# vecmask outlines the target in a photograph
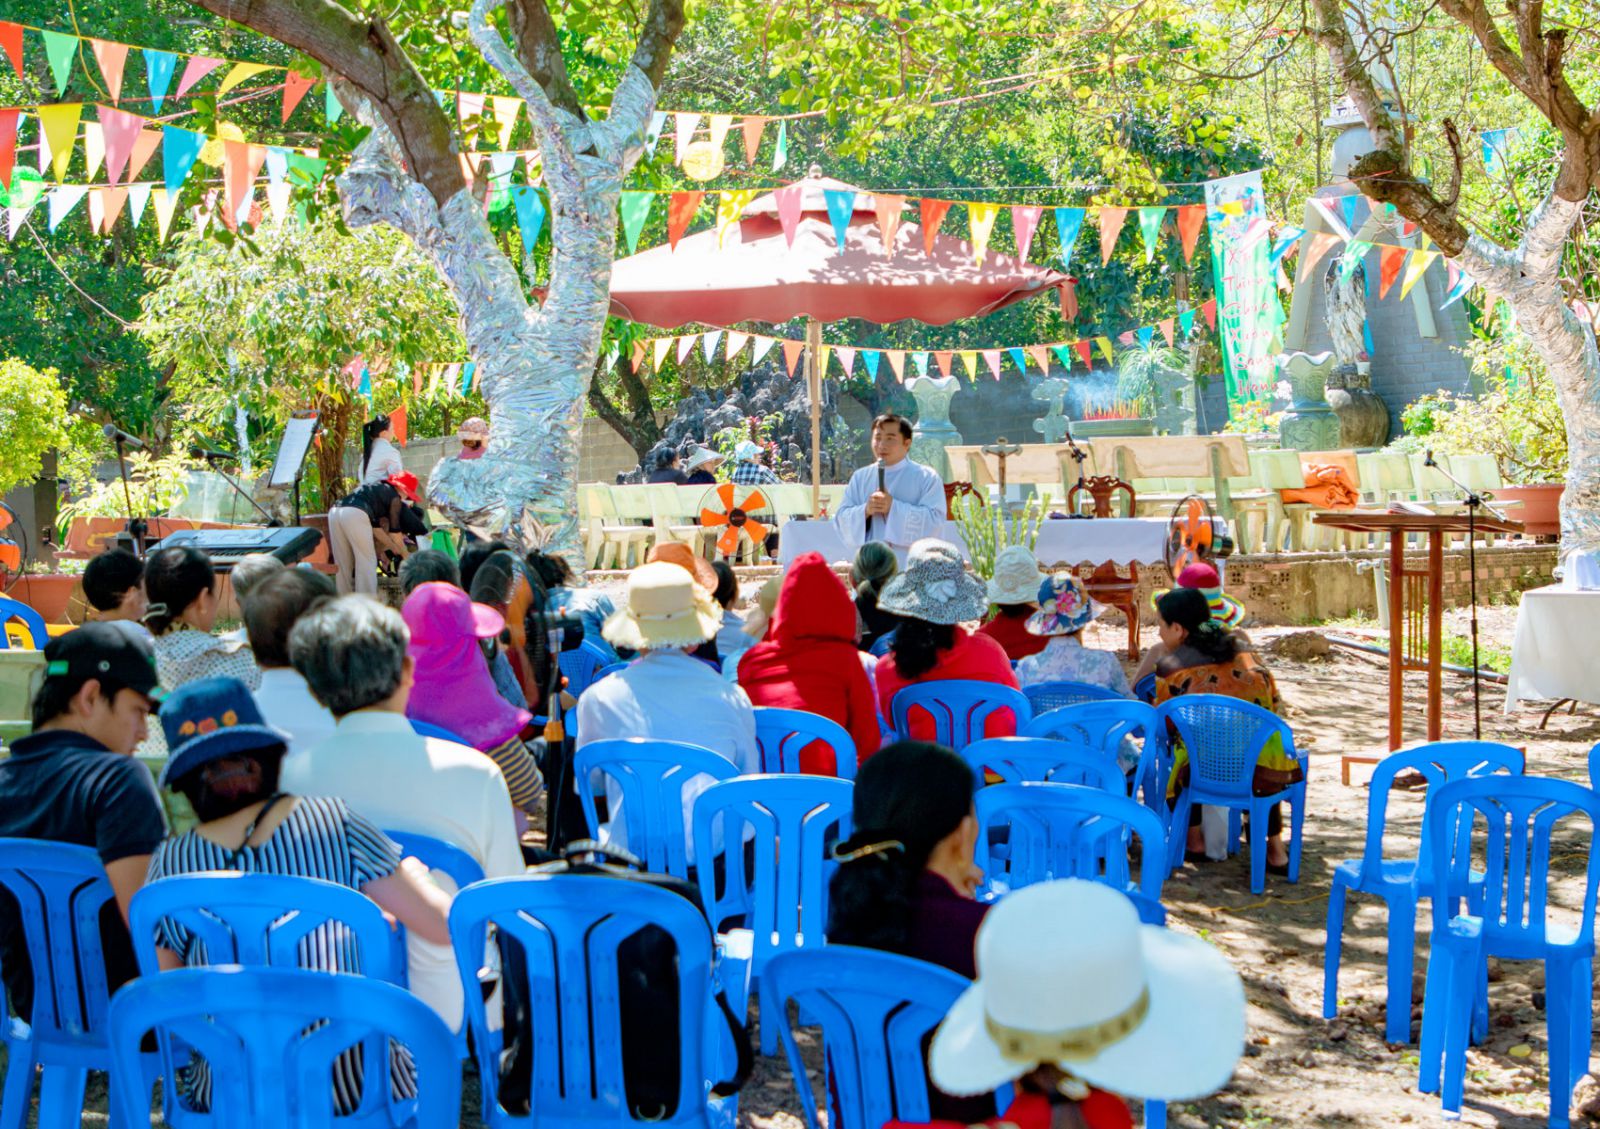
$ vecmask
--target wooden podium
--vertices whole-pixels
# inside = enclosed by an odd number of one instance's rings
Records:
[[[1469,532],[1467,513],[1425,515],[1371,510],[1315,513],[1313,523],[1358,533],[1387,535],[1389,539],[1388,619],[1389,627],[1389,747],[1392,752],[1403,745],[1403,675],[1406,670],[1427,672],[1427,741],[1439,741],[1442,731],[1442,586],[1445,535]],[[1482,513],[1472,521],[1472,530],[1484,533],[1520,533],[1523,524]],[[1405,559],[1408,534],[1427,533],[1426,567],[1408,570]],[[1376,764],[1379,758],[1344,754],[1341,759],[1341,779],[1348,786],[1351,764]]]

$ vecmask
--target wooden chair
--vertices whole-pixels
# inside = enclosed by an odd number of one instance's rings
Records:
[[[1126,498],[1125,515],[1132,516],[1136,509],[1136,492],[1130,484],[1112,475],[1093,475],[1073,484],[1067,491],[1067,507],[1069,514],[1078,512],[1080,494],[1088,494],[1092,502],[1092,517],[1098,518],[1115,516],[1112,503],[1116,490],[1124,491]]]
[[[954,507],[955,498],[964,495],[973,495],[978,497],[981,503],[985,496],[978,492],[970,482],[953,482],[944,484],[944,491],[947,508],[947,519],[954,520],[955,516]]]
[[[1077,574],[1091,598],[1121,611],[1128,622],[1128,660],[1137,662],[1139,655],[1139,612],[1137,599],[1139,584],[1138,565],[1130,561],[1127,577],[1121,576],[1115,563],[1107,561],[1097,566],[1078,566]],[[1072,485],[1067,494],[1069,512],[1075,512],[1079,493],[1088,493],[1093,503],[1092,518],[1114,517],[1112,501],[1116,491],[1125,493],[1128,515],[1135,513],[1137,506],[1136,490],[1128,483],[1111,475],[1094,475]]]

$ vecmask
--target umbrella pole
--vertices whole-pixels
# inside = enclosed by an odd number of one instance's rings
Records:
[[[822,373],[819,368],[821,349],[821,324],[814,319],[808,319],[806,329],[806,371],[810,404],[812,492],[813,517],[819,516],[821,511],[820,502],[821,468],[820,464],[821,446],[820,442]]]

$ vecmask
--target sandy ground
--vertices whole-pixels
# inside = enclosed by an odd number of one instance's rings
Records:
[[[1433,1123],[1440,1117],[1438,1098],[1416,1093],[1416,1047],[1387,1045],[1383,1038],[1385,914],[1378,900],[1355,896],[1347,913],[1339,1014],[1333,1021],[1322,1019],[1323,952],[1330,871],[1338,860],[1359,856],[1365,829],[1365,770],[1357,769],[1352,787],[1339,783],[1341,752],[1382,754],[1386,739],[1386,671],[1382,660],[1336,650],[1328,660],[1300,662],[1271,657],[1298,740],[1310,753],[1309,803],[1301,880],[1296,886],[1270,876],[1263,898],[1248,893],[1248,862],[1242,858],[1179,870],[1164,888],[1172,928],[1205,935],[1228,955],[1244,977],[1249,1003],[1249,1048],[1229,1088],[1208,1100],[1172,1108],[1171,1124],[1184,1127],[1379,1126]],[[1508,962],[1491,983],[1491,1038],[1469,1052],[1464,1125],[1526,1129],[1545,1125],[1548,1106],[1541,966]],[[1528,708],[1509,718],[1502,715],[1503,688],[1486,683],[1483,688],[1484,738],[1526,747],[1528,772],[1587,781],[1587,752],[1600,738],[1600,717],[1592,707],[1554,714],[1544,732],[1537,728],[1543,710]],[[763,1129],[799,1129],[801,1122],[790,1072],[782,1056],[757,1060],[756,1072],[741,1097],[741,1123]],[[1471,681],[1445,676],[1445,737],[1472,737]],[[1390,841],[1398,851],[1414,843],[1422,806],[1417,794],[1397,793],[1390,804]],[[1560,878],[1554,901],[1571,911],[1581,898],[1583,856],[1568,842],[1553,865]],[[1483,638],[1509,645],[1516,609],[1496,608],[1483,615]],[[1423,681],[1412,675],[1407,693],[1411,740],[1422,739]],[[85,1125],[104,1122],[104,1088],[94,1080]],[[1415,1000],[1420,1005],[1428,922],[1420,917]],[[470,1071],[462,1125],[477,1126],[475,1083]],[[1252,631],[1258,646],[1268,650],[1288,629]],[[1095,627],[1097,642],[1112,647],[1123,634],[1116,626]],[[1448,629],[1466,634],[1465,616],[1452,613]],[[812,1071],[821,1062],[814,1039],[806,1039]]]

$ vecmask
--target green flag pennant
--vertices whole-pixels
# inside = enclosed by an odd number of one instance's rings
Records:
[[[1168,209],[1164,206],[1139,207],[1139,222],[1147,263],[1152,261],[1159,242],[1161,225]]]
[[[76,36],[52,31],[41,31],[41,35],[58,96],[64,96],[70,80],[74,60],[77,53],[79,41]]]
[[[337,122],[344,112],[344,107],[335,94],[332,81],[328,80],[325,85],[325,118],[327,123],[331,125]]]
[[[1179,315],[1178,321],[1182,334],[1187,338],[1192,332],[1195,312],[1192,308],[1184,311]]]
[[[621,195],[619,207],[625,237],[630,254],[636,253],[638,240],[644,226],[652,209],[655,193],[647,191],[623,191]]]
[[[525,255],[531,252],[541,233],[546,217],[546,208],[539,190],[529,186],[515,186],[512,190]]]
[[[912,352],[911,357],[918,371],[919,377],[926,377],[928,374],[928,367],[930,354],[926,351]]]
[[[319,183],[325,174],[328,163],[327,159],[309,157],[302,154],[290,152],[286,159],[291,181],[296,187],[311,187]]]
[[[1339,263],[1340,277],[1341,281],[1349,278],[1358,264],[1364,261],[1366,255],[1374,245],[1372,242],[1356,240],[1349,243],[1340,258]]]
[[[1064,369],[1070,370],[1072,366],[1069,346],[1065,344],[1058,344],[1051,347],[1057,356]]]
[[[175,69],[177,56],[169,52],[146,48],[141,50],[145,63],[148,86],[155,111],[160,112]]]
[[[787,138],[786,121],[780,121],[777,139],[775,146],[772,168],[774,174],[782,169],[787,162],[788,157],[787,150]]]

